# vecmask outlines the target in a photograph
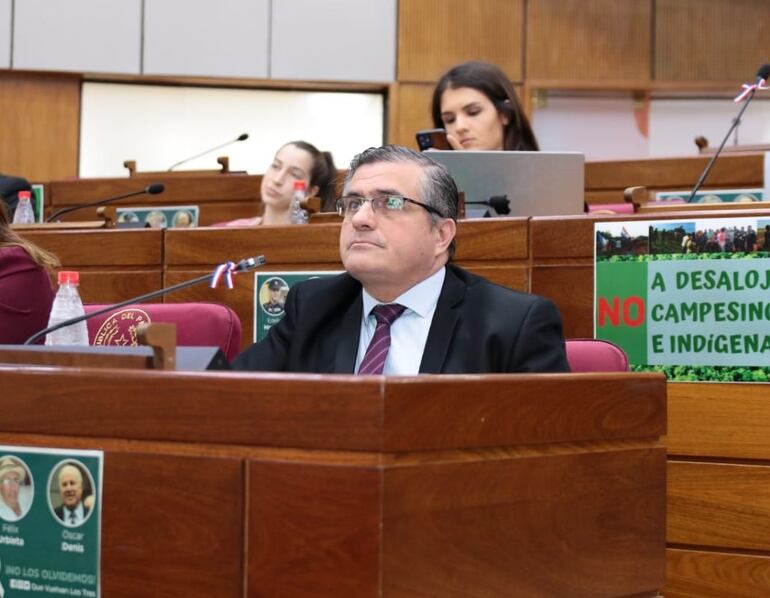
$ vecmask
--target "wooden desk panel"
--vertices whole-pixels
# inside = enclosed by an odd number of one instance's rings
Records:
[[[668,386],[669,453],[678,457],[700,456],[725,460],[732,459],[745,460],[749,459],[766,460],[770,459],[770,387],[766,384],[737,383],[731,384],[672,382]]]
[[[102,578],[106,594],[169,596],[399,596],[414,595],[481,596],[534,594],[546,587],[554,596],[655,595],[663,584],[665,451],[658,441],[665,425],[664,378],[653,374],[517,375],[392,378],[351,376],[214,374],[0,366],[2,378],[0,442],[18,445],[105,449]]]
[[[33,230],[24,232],[24,237],[58,256],[63,268],[79,271],[81,275],[79,292],[83,301],[87,303],[113,303],[159,289],[162,285],[163,231],[147,229],[135,230]]]
[[[658,158],[627,160],[590,161],[585,164],[585,188],[587,198],[593,203],[610,203],[623,202],[623,189],[633,186],[646,186],[650,191],[677,190],[687,190],[693,188],[711,156],[694,156],[679,158]],[[716,163],[705,184],[705,189],[754,188],[763,187],[763,154],[757,153],[749,155],[735,155],[723,154]]]
[[[679,461],[671,459],[668,468],[667,542],[684,547],[706,547],[756,551],[770,552],[770,466],[763,464],[745,464]]]
[[[694,550],[667,549],[667,568],[665,594],[666,598],[695,598],[714,597],[753,598],[766,595],[768,588],[767,580],[770,579],[770,557],[722,552],[706,552]]]
[[[140,190],[153,183],[162,183],[165,188],[163,193],[155,195],[139,195],[114,202],[116,206],[139,206],[198,205],[200,209],[200,224],[208,225],[237,218],[259,215],[262,210],[260,187],[262,176],[229,174],[213,176],[159,176],[151,178],[96,178],[49,182],[45,210],[49,214],[58,209],[108,198]],[[93,219],[96,208],[85,208],[79,211],[61,216],[66,221]]]

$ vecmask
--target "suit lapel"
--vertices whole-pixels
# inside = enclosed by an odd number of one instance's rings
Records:
[[[359,344],[363,305],[361,293],[359,291],[356,298],[350,305],[344,314],[340,323],[337,338],[335,354],[332,373],[350,374],[354,373],[356,358]]]
[[[460,315],[459,307],[465,296],[465,285],[453,271],[452,266],[447,266],[445,280],[434,314],[425,347],[419,371],[422,374],[437,374],[441,372],[447,357],[448,353]]]

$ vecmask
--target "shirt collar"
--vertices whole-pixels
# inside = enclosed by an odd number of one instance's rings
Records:
[[[423,318],[427,317],[435,307],[442,288],[446,272],[445,266],[427,278],[410,288],[395,299],[392,303],[397,303],[405,307]],[[372,309],[381,303],[363,288],[362,292],[363,306],[363,313],[365,318],[371,314]]]

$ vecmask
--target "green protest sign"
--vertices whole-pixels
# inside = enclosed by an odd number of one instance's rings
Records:
[[[595,227],[595,337],[613,341],[625,349],[634,370],[663,370],[672,380],[767,381],[770,371],[770,295],[770,218],[734,218],[723,220],[708,219],[687,221],[640,221],[597,223]]]
[[[7,598],[18,596],[65,596],[96,597],[100,595],[99,567],[100,563],[101,490],[103,454],[99,451],[63,450],[8,446],[0,446],[0,596]]]

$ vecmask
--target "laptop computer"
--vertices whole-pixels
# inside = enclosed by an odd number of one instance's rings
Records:
[[[579,152],[472,151],[431,151],[425,155],[447,167],[458,186],[459,190],[465,193],[466,217],[470,218],[499,215],[492,207],[468,203],[475,201],[484,201],[494,196],[507,195],[511,216],[574,215],[584,213],[584,155]]]

